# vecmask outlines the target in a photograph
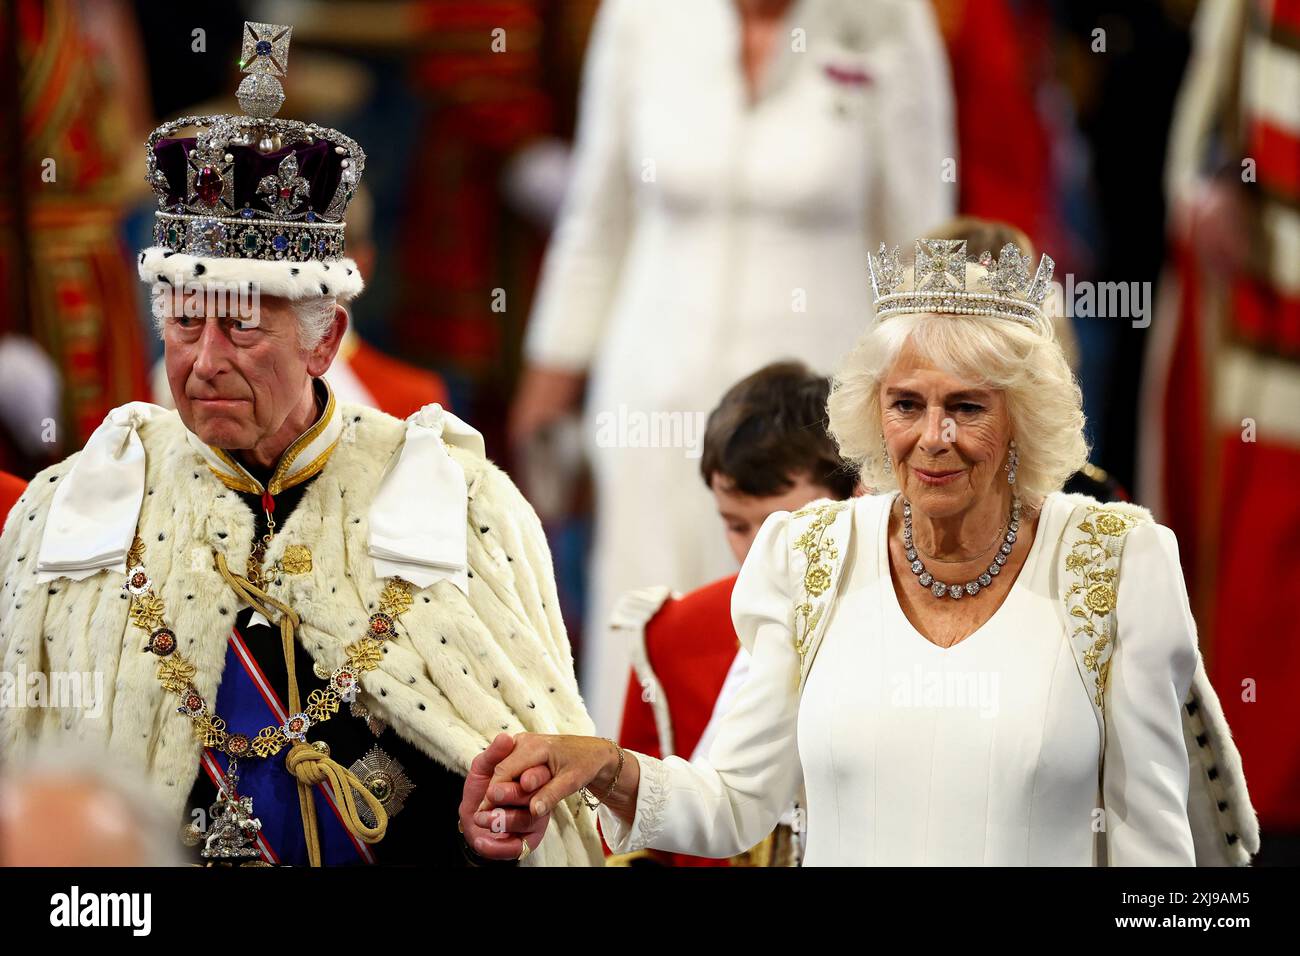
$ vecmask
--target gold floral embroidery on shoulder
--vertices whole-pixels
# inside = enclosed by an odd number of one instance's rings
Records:
[[[794,640],[802,665],[825,609],[826,602],[820,599],[830,586],[832,578],[831,569],[839,554],[834,538],[826,534],[837,514],[849,506],[844,501],[825,504],[808,506],[793,513],[790,520],[812,516],[812,520],[793,543],[793,548],[804,556],[806,563],[802,579],[803,600],[795,606],[795,629]]]
[[[1090,506],[1085,517],[1076,527],[1084,536],[1075,541],[1066,557],[1065,567],[1071,582],[1065,592],[1064,598],[1068,615],[1078,620],[1071,635],[1071,642],[1080,645],[1085,669],[1094,675],[1096,691],[1094,702],[1103,709],[1114,635],[1114,613],[1117,603],[1117,576],[1120,551],[1116,546],[1129,531],[1143,523],[1146,519],[1114,509]]]

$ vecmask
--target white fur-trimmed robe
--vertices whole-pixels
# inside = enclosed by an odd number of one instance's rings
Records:
[[[413,591],[414,603],[401,617],[403,633],[388,641],[379,668],[361,675],[362,701],[413,745],[460,775],[499,731],[590,734],[593,728],[577,690],[570,647],[559,611],[550,555],[536,514],[503,471],[482,457],[448,444],[448,450],[464,470],[468,492],[469,597],[445,580]],[[186,719],[156,680],[157,658],[142,650],[147,636],[128,620],[129,600],[120,574],[104,570],[77,583],[66,578],[38,584],[35,565],[49,507],[59,480],[74,465],[75,455],[37,475],[8,518],[0,545],[0,668],[9,673],[102,672],[105,699],[98,719],[74,710],[28,707],[0,708],[0,754],[19,755],[33,746],[76,737],[142,769],[178,822],[199,768],[200,748]],[[214,701],[225,661],[227,637],[241,605],[213,566],[213,552],[222,552],[231,568],[244,568],[252,542],[254,515],[238,495],[221,484],[186,441],[186,431],[175,412],[156,415],[138,428],[146,456],[146,489],[138,525],[147,567],[182,652],[197,667],[196,689]],[[370,408],[342,405],[343,433],[333,456],[276,535],[266,557],[270,565],[293,543],[311,549],[313,570],[271,581],[267,592],[297,610],[302,620],[300,640],[314,659],[331,670],[344,661],[344,647],[362,635],[384,585],[367,553],[367,511],[384,473],[404,443],[405,423]],[[555,810],[547,838],[527,862],[542,865],[599,865],[602,853],[592,814],[573,797]],[[448,806],[446,826],[455,826],[455,808]]]

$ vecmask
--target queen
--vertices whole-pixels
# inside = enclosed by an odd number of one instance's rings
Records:
[[[598,812],[606,840],[616,853],[644,847],[709,856],[737,854],[764,838],[793,799],[802,807],[806,865],[1177,865],[1246,863],[1258,846],[1258,831],[1237,754],[1201,662],[1174,535],[1141,508],[1062,493],[1063,482],[1086,461],[1081,395],[1044,310],[1053,264],[1044,256],[1035,271],[1014,244],[972,262],[962,240],[920,240],[911,271],[885,248],[869,260],[877,315],[837,375],[828,405],[830,430],[873,494],[774,514],[763,524],[735,587],[732,610],[738,636],[753,656],[749,679],[723,722],[706,764],[647,757],[591,737],[519,734],[487,794],[534,792],[529,810],[507,810],[515,830],[576,792]]]

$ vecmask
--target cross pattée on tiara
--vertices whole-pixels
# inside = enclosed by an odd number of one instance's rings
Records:
[[[917,239],[912,288],[903,290],[905,278],[897,246],[890,250],[882,243],[877,253],[867,255],[877,322],[896,315],[922,313],[988,316],[1012,320],[1041,332],[1051,324],[1042,306],[1050,287],[1055,261],[1043,254],[1031,280],[1028,260],[1014,243],[1005,244],[995,260],[987,250],[977,260],[986,272],[978,280],[988,291],[967,291],[967,240]]]

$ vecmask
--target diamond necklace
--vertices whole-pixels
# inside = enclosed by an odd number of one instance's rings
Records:
[[[936,580],[926,568],[919,556],[914,541],[910,501],[903,500],[903,542],[909,566],[921,586],[928,588],[936,598],[947,597],[958,600],[964,595],[973,596],[991,585],[993,578],[999,575],[1016,540],[1019,526],[1021,502],[1018,496],[1013,495],[1010,520],[1007,531],[997,553],[985,572],[964,584],[950,584]]]

